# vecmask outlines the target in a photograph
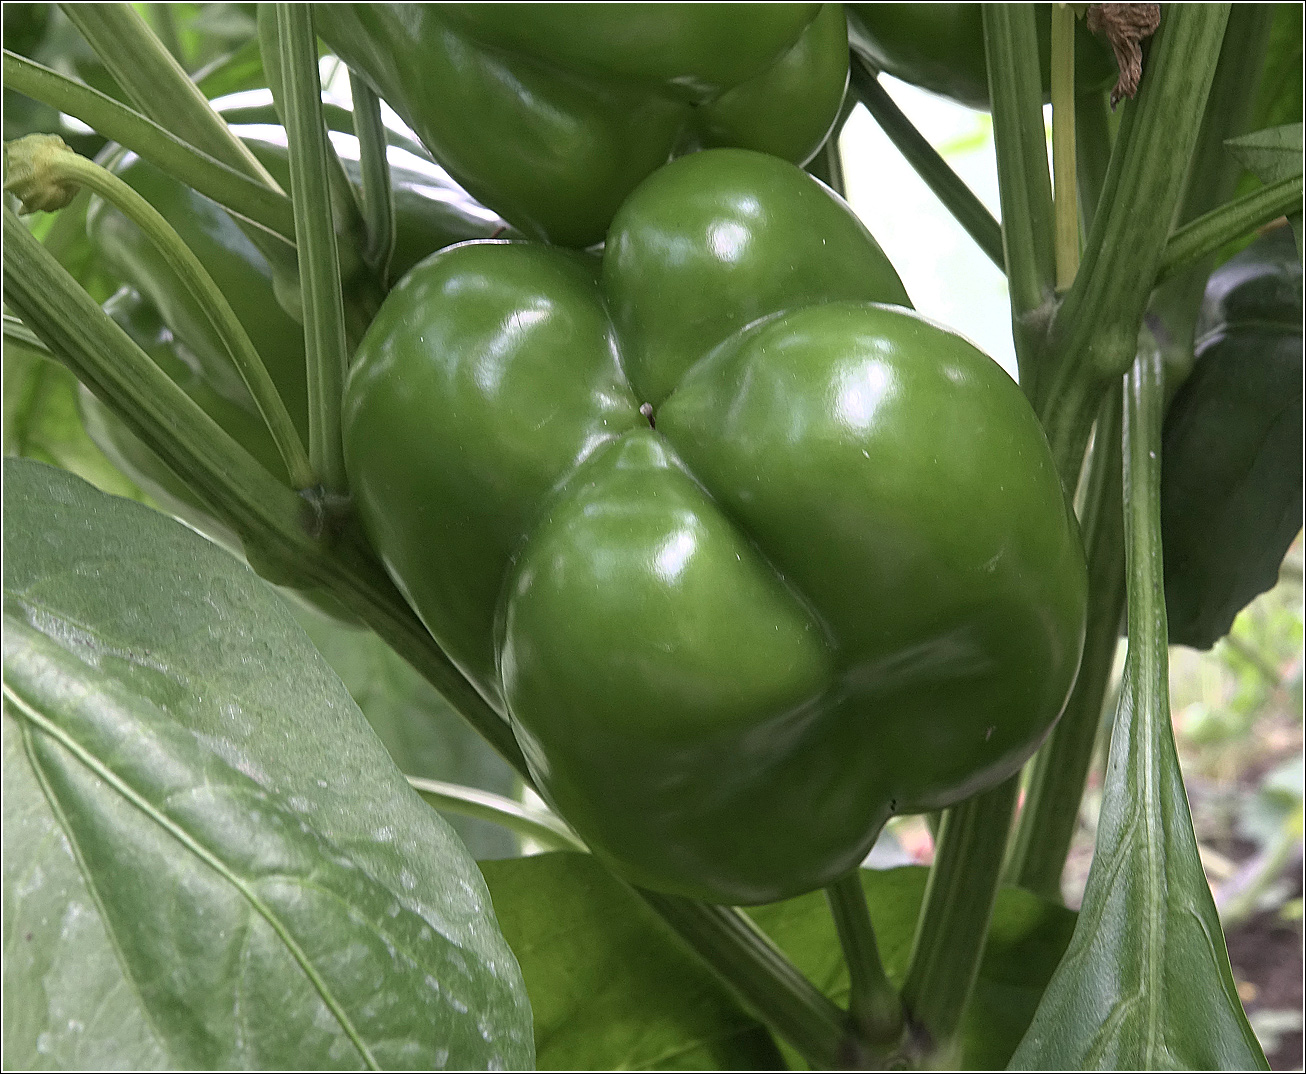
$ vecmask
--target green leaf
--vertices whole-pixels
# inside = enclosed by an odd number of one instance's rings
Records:
[[[1254,597],[1275,586],[1283,557],[1303,523],[1302,269],[1287,228],[1268,233],[1211,275],[1199,324],[1195,368],[1170,405],[1164,428],[1161,501],[1166,599],[1170,642],[1207,649],[1228,632],[1235,617]]]
[[[632,890],[619,882],[593,858],[580,854],[554,853],[481,864],[506,939],[518,958],[534,1010],[537,1061],[541,1069],[776,1069],[784,1066],[769,1033],[739,1005],[732,995]]]
[[[1225,145],[1239,162],[1266,184],[1301,175],[1303,167],[1302,122],[1266,129],[1226,141]]]
[[[411,791],[343,688],[270,589],[237,561],[193,532],[150,509],[100,493],[64,472],[23,460],[5,460],[5,700],[4,1063],[10,1067],[120,1067],[457,1068],[530,1065],[530,1013],[515,963],[495,925],[484,884],[449,828]]]
[[[7,339],[3,356],[3,450],[5,455],[32,458],[69,470],[107,492],[140,500],[145,498],[140,489],[114,466],[87,434],[83,426],[78,401],[78,383],[70,371],[50,359]]]
[[[535,1011],[537,1052],[541,1068],[741,1069],[778,1066],[779,1058],[757,1024],[629,889],[614,879],[595,859],[573,854],[549,854],[512,861],[482,863],[503,931],[520,960]],[[1072,933],[1075,914],[1015,888],[1000,891],[978,982],[963,1025],[965,1066],[983,1069],[1004,1066],[1025,1029]],[[824,893],[816,892],[782,903],[749,909],[750,915],[818,988],[838,1004],[847,1005],[849,979]],[[897,985],[905,975],[928,870],[908,867],[884,871],[861,871],[884,968]]]
[[[1125,381],[1124,470],[1129,646],[1106,770],[1094,857],[1074,935],[1010,1064],[1016,1069],[1267,1069],[1267,1064],[1239,1002],[1216,909],[1200,862],[1171,725],[1169,700],[1165,601],[1161,578],[1160,467],[1163,362],[1158,348],[1142,349]]]
[[[339,676],[400,769],[410,775],[462,784],[508,796],[516,794],[517,778],[510,766],[481,738],[415,670],[369,629],[349,626],[296,602],[292,610],[314,645]],[[517,837],[505,828],[486,821],[443,814],[476,859],[514,857],[520,852]]]

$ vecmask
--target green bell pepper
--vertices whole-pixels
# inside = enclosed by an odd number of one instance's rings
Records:
[[[839,197],[791,164],[751,151],[716,149],[683,157],[649,176],[616,213],[601,261],[562,249],[514,241],[468,242],[430,257],[391,292],[362,343],[347,381],[343,417],[347,469],[360,518],[392,576],[445,651],[514,729],[540,790],[603,859],[639,885],[731,904],[768,902],[832,882],[862,861],[888,815],[942,808],[1014,774],[1057,720],[1077,670],[1085,625],[1086,571],[1077,528],[1036,416],[1008,374],[966,341],[906,310],[907,294],[875,241]]]
[[[975,109],[988,110],[990,106],[981,3],[860,3],[846,5],[850,45],[880,71]],[[1088,31],[1083,21],[1076,21],[1075,60],[1076,87],[1081,92],[1105,88],[1117,75],[1111,48]],[[1050,97],[1051,4],[1037,4],[1035,10],[1045,101]]]
[[[739,146],[806,163],[824,142],[837,117],[847,83],[847,34],[839,4],[703,4],[317,4],[315,23],[322,38],[394,108],[463,187],[526,234],[580,248],[601,241],[616,210],[638,183],[672,156],[705,146]]]

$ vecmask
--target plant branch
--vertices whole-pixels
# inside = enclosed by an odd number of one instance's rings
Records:
[[[550,850],[570,851],[588,853],[588,848],[557,815],[547,810],[529,807],[511,799],[472,787],[413,776],[405,776],[408,782],[433,808],[461,816],[485,820],[499,825]]]
[[[1019,784],[1018,774],[991,790],[945,811],[916,932],[902,996],[908,1017],[930,1037],[932,1065],[945,1068],[956,1064],[960,1022],[976,979],[997,892]]]
[[[387,138],[381,115],[380,100],[368,84],[351,69],[349,73],[355,131],[359,141],[366,243],[364,259],[383,283],[388,279],[389,265],[395,243],[395,218],[389,171]]]
[[[860,867],[825,890],[850,977],[849,1012],[860,1028],[864,1040],[873,1046],[894,1047],[900,1042],[905,1025],[902,1004],[883,968],[860,874]]]
[[[311,6],[279,3],[276,7],[285,95],[284,106],[294,206],[308,376],[310,458],[328,496],[344,496],[347,492],[341,436],[341,400],[347,359],[340,268],[328,183],[328,143],[322,111],[316,44]]]
[[[228,127],[174,57],[130,3],[64,3],[59,5],[139,111],[159,123],[163,123],[192,145],[275,190],[281,190],[273,177]]]
[[[1024,4],[984,4],[982,10],[1003,227],[1003,238],[1012,310],[1013,334],[1022,390],[1033,399],[1045,365],[1042,348],[1047,314],[1055,280],[1054,223],[1051,181],[1048,171],[1037,32],[1033,8]]]
[[[908,162],[980,248],[999,268],[1005,270],[1002,229],[989,211],[906,117],[879,83],[875,73],[855,51],[850,56],[850,87]]]
[[[271,434],[295,489],[305,489],[317,484],[294,423],[255,346],[231,306],[203,265],[162,215],[148,201],[120,178],[69,149],[57,136],[37,134],[20,139],[6,147],[10,167],[4,189],[17,193],[26,206],[31,198],[45,202],[34,207],[50,208],[49,195],[84,186],[109,202],[140,228],[198,305],[233,362]]]
[[[365,223],[356,188],[346,173],[328,134],[326,144],[326,176],[337,233],[350,237],[341,252],[342,257],[366,244]],[[269,90],[272,95],[274,109],[283,127],[289,130],[287,119],[287,91],[282,54],[283,49],[279,15],[276,3],[259,4],[257,21],[259,45]],[[356,121],[351,110],[349,114],[351,128],[356,127]],[[348,278],[349,271],[345,270],[342,278]],[[317,56],[316,46],[314,51],[315,65]]]
[[[1084,235],[1091,231],[1104,185],[1112,150],[1112,142],[1108,119],[1106,92],[1099,91],[1077,95],[1075,104],[1076,164],[1079,208]]]
[[[1121,499],[1121,397],[1119,385],[1104,399],[1098,416],[1086,473],[1079,489],[1079,517],[1089,568],[1088,615],[1083,653],[1076,682],[1055,729],[1028,768],[1025,797],[1006,870],[1007,880],[1053,901],[1060,900],[1060,879],[1077,825],[1080,804],[1094,750],[1108,684],[1116,654],[1125,599]]]
[[[1056,286],[1058,293],[1068,290],[1078,269],[1080,241],[1075,155],[1076,151],[1075,71],[1075,13],[1068,3],[1053,3],[1051,17],[1051,74]]]
[[[294,238],[294,216],[290,199],[283,193],[253,179],[179,139],[152,120],[88,86],[5,50],[3,76],[6,87],[85,122],[106,138],[119,143],[239,216],[290,243]]]
[[[1220,247],[1289,212],[1300,209],[1303,191],[1303,177],[1298,174],[1261,187],[1199,217],[1173,233],[1163,250],[1158,275],[1162,280],[1190,263],[1199,261],[1216,252]]]
[[[743,911],[637,889],[637,893],[704,959],[719,977],[799,1052],[817,1071],[861,1065],[862,1051],[847,1015],[805,979]]]
[[[1229,4],[1181,5],[1165,6],[1159,32],[1153,41],[1138,98],[1128,103],[1079,275],[1053,320],[1051,337],[1058,364],[1050,390],[1086,371],[1103,385],[1125,372],[1134,357],[1143,312],[1155,283],[1163,249],[1180,201],[1214,73],[1229,12]]]

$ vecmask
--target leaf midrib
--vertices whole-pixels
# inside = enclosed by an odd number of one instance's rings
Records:
[[[181,827],[164,815],[113,771],[13,689],[5,682],[3,689],[5,698],[33,726],[58,743],[91,772],[231,884],[275,932],[356,1048],[370,1070],[381,1070],[380,1066],[342,1006],[284,923],[252,888],[215,855]]]

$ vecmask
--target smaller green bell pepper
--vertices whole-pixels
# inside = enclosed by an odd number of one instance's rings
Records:
[[[990,106],[981,3],[858,3],[846,5],[850,45],[880,71],[975,109],[987,111]],[[1106,88],[1117,74],[1111,49],[1089,32],[1081,19],[1076,25],[1075,46],[1076,86],[1081,92]],[[1050,93],[1050,65],[1051,4],[1036,4],[1035,9],[1045,101]]]
[[[600,242],[618,206],[643,179],[672,156],[705,146],[740,146],[805,164],[823,143],[836,120],[847,84],[847,34],[839,4],[319,4],[314,12],[321,37],[401,115],[453,177],[477,198],[530,236],[577,248]]]

